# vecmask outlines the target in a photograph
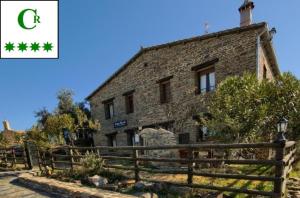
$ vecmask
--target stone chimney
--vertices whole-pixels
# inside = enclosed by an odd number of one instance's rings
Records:
[[[242,27],[247,26],[252,24],[252,11],[254,8],[255,7],[253,2],[250,0],[244,0],[244,2],[239,9],[240,15],[240,26]]]
[[[4,121],[3,122],[4,131],[11,130],[9,122],[6,120]]]

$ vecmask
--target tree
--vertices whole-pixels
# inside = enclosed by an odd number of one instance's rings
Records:
[[[44,130],[47,134],[50,139],[54,142],[58,142],[58,143],[62,144],[64,143],[63,136],[63,131],[66,130],[67,130],[72,133],[74,125],[74,120],[70,115],[66,114],[61,114],[63,115],[53,115],[47,118],[47,119],[44,126]]]
[[[45,132],[40,130],[40,128],[36,126],[33,126],[31,129],[26,132],[26,139],[24,140],[31,142],[35,142],[35,144],[39,146],[41,148],[49,148],[50,146],[49,140],[48,138],[48,134]]]
[[[38,124],[40,125],[44,125],[47,119],[51,114],[44,106],[41,110],[37,111],[34,113],[36,118],[38,119]]]
[[[285,73],[274,81],[266,80],[259,81],[255,75],[247,74],[240,76],[229,77],[221,83],[207,104],[208,106],[208,112],[214,117],[211,119],[202,118],[202,122],[206,125],[223,141],[248,142],[273,140],[274,136],[277,132],[276,125],[279,119],[283,117],[287,118],[289,121],[289,133],[292,138],[300,137],[296,132],[300,130],[300,82],[296,77],[289,73]]]
[[[63,132],[67,129],[70,133],[70,139],[71,143],[73,143],[72,134],[79,132],[86,132],[90,133],[95,132],[99,130],[100,126],[99,121],[92,119],[90,109],[87,107],[85,102],[74,103],[73,96],[73,92],[69,90],[63,89],[57,93],[58,104],[54,111],[55,112],[50,113],[46,108],[44,108],[34,113],[37,118],[37,125],[30,130],[31,134],[31,139],[37,138],[36,140],[43,143],[45,136],[53,142],[51,143],[56,143],[63,144]],[[41,132],[38,136],[37,131]]]
[[[74,102],[73,100],[74,92],[70,90],[66,89],[61,89],[57,94],[58,104],[57,109],[57,113],[60,114],[66,114],[71,113],[74,107]]]

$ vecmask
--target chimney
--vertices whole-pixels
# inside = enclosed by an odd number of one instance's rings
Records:
[[[3,122],[4,131],[11,130],[9,122],[6,120],[4,121]]]
[[[254,8],[255,7],[254,4],[251,0],[244,0],[244,2],[239,9],[240,15],[240,27],[242,27],[247,26],[252,24],[252,11]]]

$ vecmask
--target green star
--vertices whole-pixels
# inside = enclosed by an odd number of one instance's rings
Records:
[[[11,52],[9,51],[13,51],[15,47],[14,44],[15,43],[8,42],[10,43],[6,43],[5,46],[5,50]]]
[[[35,42],[33,43],[31,43],[31,50],[35,52],[38,51],[39,51],[40,47],[39,43]]]
[[[18,47],[20,52],[21,50],[22,52],[27,50],[28,47],[26,43],[22,42],[23,43],[19,43]]]
[[[46,42],[48,43],[44,43],[43,47],[45,52],[46,50],[47,52],[52,51],[53,47],[52,43]]]

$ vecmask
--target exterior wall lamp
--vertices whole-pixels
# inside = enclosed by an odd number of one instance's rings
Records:
[[[282,118],[278,121],[277,126],[277,130],[278,132],[277,137],[277,141],[286,141],[285,135],[284,135],[287,131],[288,120],[284,118]]]

